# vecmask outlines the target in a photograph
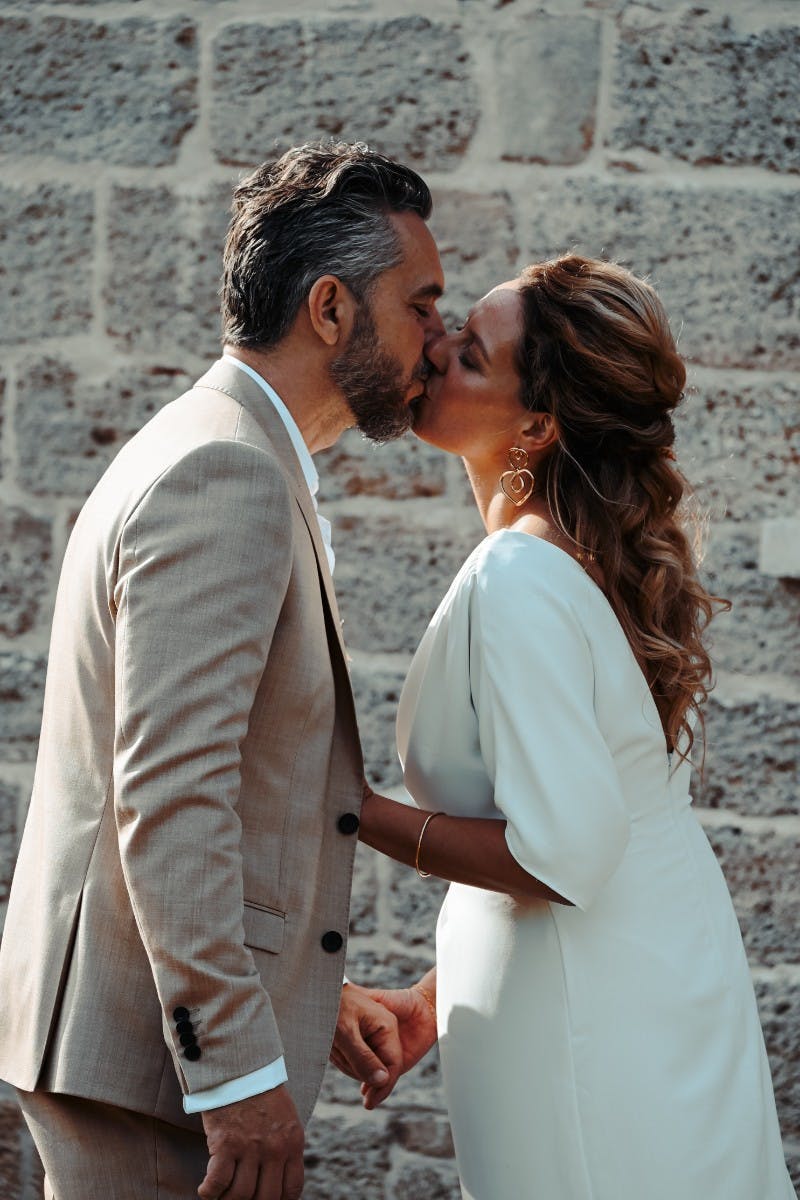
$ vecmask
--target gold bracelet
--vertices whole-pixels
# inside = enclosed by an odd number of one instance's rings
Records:
[[[428,1006],[432,1014],[435,1022],[437,1019],[437,1014],[435,1001],[429,991],[419,983],[413,985],[411,990],[415,990],[420,993]]]
[[[429,823],[436,817],[440,815],[444,815],[440,810],[429,814],[422,825],[418,840],[415,857],[415,868],[417,873],[420,878],[426,878],[430,877],[430,872],[425,871],[420,868],[420,856],[423,838]]]

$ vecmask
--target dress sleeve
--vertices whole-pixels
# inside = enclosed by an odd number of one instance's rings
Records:
[[[481,753],[494,787],[494,803],[507,819],[506,841],[512,855],[526,871],[581,909],[587,909],[619,865],[629,838],[629,820],[613,758],[598,726],[594,705],[594,664],[586,633],[570,600],[540,575],[539,564],[518,553],[512,557],[490,557],[475,576],[470,609],[470,669],[472,698],[478,720]]]

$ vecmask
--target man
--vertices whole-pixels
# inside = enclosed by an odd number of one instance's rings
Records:
[[[185,395],[164,408],[118,455],[83,508],[66,551],[56,602],[37,770],[0,952],[0,1075],[16,1086],[56,1200],[178,1200],[198,1193],[205,1200],[295,1200],[302,1192],[303,1127],[316,1100],[339,1009],[363,768],[331,577],[330,529],[316,511],[313,455],[355,424],[375,440],[396,437],[410,425],[413,401],[424,391],[426,341],[442,331],[435,303],[442,290],[441,266],[427,226],[431,196],[419,176],[360,145],[300,146],[238,185],[225,252],[222,297],[225,356]],[[395,1017],[354,990],[352,1062],[378,1086],[396,1074],[397,1028]]]

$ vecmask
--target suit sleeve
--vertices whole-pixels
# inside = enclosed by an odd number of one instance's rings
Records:
[[[540,576],[529,554],[504,559],[498,551],[475,578],[471,599],[471,688],[478,721],[481,752],[494,786],[494,803],[507,819],[506,838],[510,852],[526,871],[583,910],[589,907],[621,861],[630,836],[629,819],[613,758],[600,730],[594,707],[594,665],[586,634],[570,602]]]
[[[281,1056],[283,1049],[272,1008],[244,939],[241,825],[237,810],[240,786],[240,749],[285,596],[292,564],[292,496],[277,463],[264,451],[244,443],[219,440],[192,451],[157,479],[127,522],[121,538],[116,586],[115,809],[123,873],[162,1009],[166,1039],[184,1092],[202,1091],[256,1071]]]

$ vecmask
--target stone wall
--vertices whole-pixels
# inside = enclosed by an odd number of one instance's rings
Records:
[[[719,683],[709,706],[707,772],[695,798],[733,890],[757,985],[788,1155],[800,1175],[800,885],[797,877],[800,602],[795,539],[800,451],[800,150],[797,120],[800,14],[795,0],[708,0],[702,9],[659,0],[638,4],[615,0],[229,0],[0,0],[2,281],[0,577],[0,904],[4,903],[32,776],[54,585],[73,515],[107,463],[133,431],[216,357],[216,286],[229,190],[241,169],[298,140],[322,133],[362,139],[423,169],[436,192],[435,229],[449,283],[443,309],[448,317],[527,261],[574,246],[618,258],[656,281],[692,363],[692,386],[680,424],[680,459],[712,513],[706,577],[735,603],[714,636]],[[349,435],[320,462],[323,508],[334,521],[341,600],[372,780],[383,787],[398,785],[392,719],[408,656],[459,563],[481,534],[457,463],[411,441],[376,450]],[[363,1114],[352,1083],[330,1073],[309,1137],[309,1200],[435,1200],[458,1195],[434,1055],[377,1114]],[[349,970],[358,981],[406,982],[428,963],[441,886],[359,851]],[[38,1186],[36,1160],[8,1092],[0,1093],[0,1196],[31,1200]],[[776,531],[768,561],[759,559],[759,539]]]

